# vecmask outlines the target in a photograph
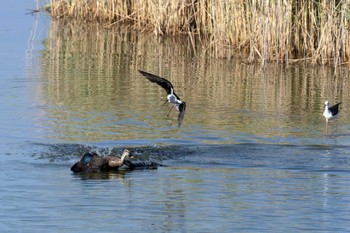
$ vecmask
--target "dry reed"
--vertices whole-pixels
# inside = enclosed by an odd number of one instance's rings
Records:
[[[51,0],[51,6],[50,13],[53,19],[60,18],[99,22],[110,28],[122,23],[141,31],[151,31],[158,35],[175,35],[184,34],[189,36],[194,45],[207,46],[215,57],[232,57],[236,54],[245,58],[250,62],[259,61],[263,64],[272,61],[279,63],[284,63],[302,61],[307,61],[313,64],[331,64],[336,65],[349,63],[350,53],[349,23],[350,17],[350,0],[340,0],[336,1],[322,0],[309,1],[305,0],[279,0],[275,1],[261,0],[186,0],[180,1],[162,0]]]

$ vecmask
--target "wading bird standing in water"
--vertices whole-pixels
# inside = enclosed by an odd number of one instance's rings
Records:
[[[338,103],[330,107],[329,106],[329,101],[327,101],[329,100],[325,101],[325,110],[323,114],[323,115],[326,119],[326,136],[328,133],[328,121],[337,115],[339,111],[339,105],[342,103]]]
[[[178,118],[178,127],[180,127],[182,123],[184,116],[186,108],[186,104],[185,102],[180,100],[180,99],[176,94],[174,90],[173,85],[167,80],[158,76],[139,70],[140,73],[150,81],[157,84],[166,90],[167,94],[167,102],[174,104],[167,115],[168,116],[169,116],[171,111],[174,107],[179,111]]]

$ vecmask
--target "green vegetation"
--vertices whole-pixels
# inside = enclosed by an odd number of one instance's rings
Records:
[[[301,61],[307,61],[313,64],[328,64],[337,65],[349,63],[350,51],[349,21],[350,17],[350,1],[309,0],[251,0],[247,1],[241,0],[184,0],[180,1],[166,0],[51,0],[51,7],[49,11],[53,19],[58,19],[100,22],[106,27],[118,27],[122,24],[142,32],[152,32],[158,35],[187,35],[190,39],[193,47],[200,46],[207,47],[214,57],[229,58],[240,56],[250,62],[261,61],[263,65],[267,62],[286,63]]]

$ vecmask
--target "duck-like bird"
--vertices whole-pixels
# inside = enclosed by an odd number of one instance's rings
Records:
[[[167,80],[158,76],[154,75],[144,71],[139,70],[140,73],[150,81],[157,84],[166,90],[167,94],[167,102],[174,104],[172,108],[170,110],[168,114],[168,117],[171,111],[174,107],[179,111],[178,118],[178,127],[180,127],[182,123],[184,116],[186,108],[186,102],[180,100],[180,99],[176,94],[174,90],[173,86],[170,81]]]
[[[339,111],[339,105],[342,103],[338,103],[330,107],[329,106],[329,101],[327,101],[329,100],[325,101],[325,110],[323,114],[323,115],[326,119],[326,134],[328,134],[328,121],[337,115]]]
[[[122,154],[120,158],[112,156],[101,156],[94,152],[89,152],[84,154],[79,161],[74,164],[70,169],[75,173],[83,173],[104,172],[117,171],[121,169],[125,171],[126,170],[135,170],[152,169],[156,169],[160,166],[165,166],[156,162],[149,161],[133,162],[127,159],[134,157],[129,151],[130,150],[125,149]]]
[[[130,154],[129,150],[125,149],[122,154],[120,158],[112,156],[106,156],[104,157],[100,156],[94,152],[90,153],[87,153],[82,156],[80,160],[71,167],[71,171],[76,172],[74,173],[85,172],[89,172],[108,171],[117,170],[124,165],[128,166],[129,167],[131,163],[130,161],[126,160],[130,155]]]

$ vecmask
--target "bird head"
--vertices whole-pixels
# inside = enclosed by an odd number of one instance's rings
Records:
[[[329,101],[327,99],[325,102],[325,106],[329,106]]]

